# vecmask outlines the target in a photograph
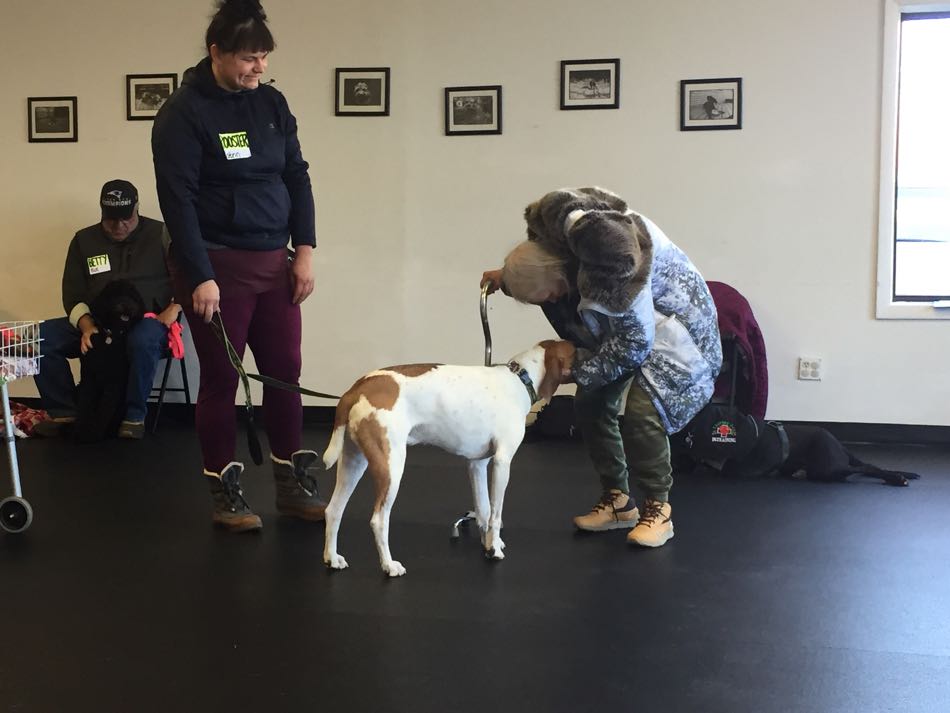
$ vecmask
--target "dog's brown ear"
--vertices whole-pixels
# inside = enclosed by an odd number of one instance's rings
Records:
[[[576,355],[576,348],[572,342],[566,340],[556,341],[556,350],[560,363],[562,374],[562,383],[568,383],[571,379],[571,374]]]
[[[549,341],[544,343],[545,349],[544,361],[545,371],[538,390],[538,397],[549,402],[559,386],[562,382],[562,372],[564,368],[563,360],[558,353],[557,342]]]

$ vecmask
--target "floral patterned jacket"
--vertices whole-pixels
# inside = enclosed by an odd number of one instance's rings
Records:
[[[542,308],[557,333],[579,347],[573,375],[579,389],[595,389],[631,376],[650,396],[668,433],[679,431],[709,400],[723,359],[715,305],[703,278],[688,258],[652,221],[628,209],[621,199],[599,188],[556,192],[562,205],[558,218],[541,220],[545,198],[528,208],[529,239],[537,240],[569,260],[569,272],[576,274],[577,291]]]

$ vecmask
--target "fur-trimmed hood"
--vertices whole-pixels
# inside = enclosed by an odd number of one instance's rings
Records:
[[[629,210],[625,201],[611,192],[595,187],[551,191],[525,208],[528,238],[538,243],[548,251],[566,260],[568,276],[574,277],[581,297],[587,302],[600,306],[612,313],[624,312],[648,282],[652,266],[653,246],[649,231],[641,218]]]

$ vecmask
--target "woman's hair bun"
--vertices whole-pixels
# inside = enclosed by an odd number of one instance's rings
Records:
[[[218,0],[218,12],[236,20],[255,19],[255,20],[266,21],[266,14],[261,4],[258,0]]]
[[[205,35],[206,47],[210,49],[215,44],[221,52],[254,51],[272,52],[275,47],[275,42],[266,22],[266,15],[259,0],[215,0],[216,12],[212,18]]]

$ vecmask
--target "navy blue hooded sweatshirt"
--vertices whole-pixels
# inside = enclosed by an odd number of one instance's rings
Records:
[[[232,92],[218,86],[212,72],[210,57],[185,72],[182,85],[159,110],[152,132],[152,149],[160,207],[172,242],[171,254],[184,270],[193,288],[215,277],[206,250],[224,247],[257,251],[281,249],[290,241],[295,245],[315,245],[315,221],[313,197],[307,162],[303,160],[297,135],[297,124],[282,94],[271,86],[261,85],[257,89]]]

